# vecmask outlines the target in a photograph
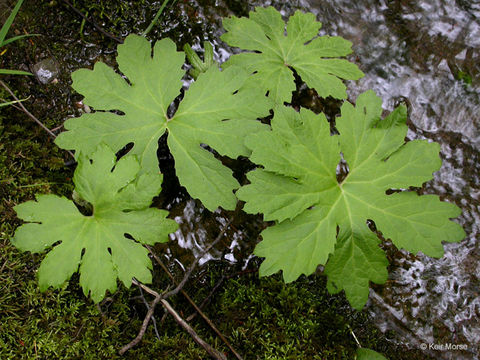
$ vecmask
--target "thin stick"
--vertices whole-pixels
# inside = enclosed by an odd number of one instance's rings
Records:
[[[115,36],[107,32],[102,28],[95,22],[86,16],[80,11],[76,8],[67,0],[63,0],[72,10],[80,16],[86,21],[90,23],[100,32],[107,37],[121,44],[123,41],[122,39]]]
[[[221,353],[217,350],[211,347],[211,346],[198,336],[194,329],[190,327],[188,323],[183,320],[180,316],[166,300],[160,300],[162,304],[173,317],[177,323],[189,333],[195,341],[207,351],[207,353],[215,359],[222,360],[227,360],[224,354]]]
[[[159,341],[161,340],[158,330],[156,320],[153,314],[151,318],[153,323],[156,336]],[[138,286],[141,296],[142,300],[144,303],[147,309],[147,312],[150,308],[150,307],[143,293],[142,287],[140,286]]]
[[[55,139],[56,135],[40,121],[32,114],[26,109],[20,101],[6,84],[1,80],[0,79],[0,84],[4,87],[17,102],[18,104],[21,108],[23,112],[24,112],[32,119],[41,127],[51,136]]]
[[[140,330],[136,338],[126,345],[119,350],[119,354],[122,355],[131,348],[137,345],[142,339],[145,333],[151,318],[153,315],[156,306],[161,299],[161,297],[157,292],[157,295],[150,305],[150,307],[145,317]],[[135,281],[134,284],[139,284],[139,283]]]
[[[217,335],[225,344],[238,360],[243,360],[242,356],[237,352],[225,337],[218,329],[214,324],[206,315],[196,303],[191,298],[183,289],[184,284],[188,279],[188,278],[198,262],[209,250],[221,240],[223,236],[227,229],[233,221],[235,213],[223,228],[216,238],[194,261],[189,269],[186,273],[181,283],[179,284],[159,257],[155,254],[150,246],[146,245],[147,248],[150,252],[156,261],[162,268],[170,278],[178,287],[165,295],[172,296],[180,291],[194,308],[196,312],[202,317]]]
[[[349,325],[347,325],[353,337],[359,348],[361,348],[362,347],[355,334]]]
[[[155,297],[159,297],[158,296],[162,297],[162,295],[161,295],[157,292],[144,284],[139,282],[135,279],[133,279],[132,282],[133,284],[142,288],[142,289]]]
[[[233,221],[233,216],[222,229],[215,239],[194,261],[185,274],[181,282],[177,283],[172,274],[171,274],[163,263],[147,244],[147,248],[152,254],[155,259],[161,266],[175,284],[176,288],[161,295],[154,290],[134,279],[133,278],[132,283],[138,286],[142,289],[155,297],[155,299],[150,306],[141,328],[136,338],[131,342],[123,347],[118,353],[122,355],[131,348],[135,346],[140,342],[144,335],[150,320],[153,315],[153,309],[158,302],[157,299],[166,299],[177,294],[178,292],[182,292],[182,293],[202,317],[239,360],[244,360],[235,350],[228,341],[212,322],[201,310],[183,289],[184,285],[185,285],[198,262],[211,248],[219,242],[230,225]],[[211,354],[207,348],[204,349],[216,358],[215,356]],[[188,326],[188,323],[183,322]],[[224,360],[224,357],[219,358]],[[218,354],[223,355],[217,352]]]
[[[199,309],[203,309],[206,304],[210,301],[214,294],[221,286],[225,281],[240,275],[248,274],[249,273],[258,272],[258,269],[248,269],[243,271],[237,272],[233,274],[227,275],[222,275],[221,279],[218,281],[207,296],[198,307]],[[196,311],[193,313],[188,317],[187,317],[186,321],[189,322],[195,318],[198,313]]]
[[[238,360],[243,360],[242,356],[236,352],[236,351],[233,347],[225,337],[218,329],[214,324],[201,309],[182,288],[180,291],[193,307],[197,311],[193,314],[199,314],[217,335],[225,344]],[[171,274],[160,259],[156,259],[161,265],[167,273],[171,277],[175,284],[178,284],[173,278]],[[154,257],[156,256],[154,253]]]
[[[238,360],[243,360],[242,356],[237,352],[225,337],[218,329],[214,324],[206,315],[196,303],[182,290],[182,292],[187,299],[191,303],[195,310],[204,320],[211,328],[224,343],[235,356]]]
[[[23,102],[18,102],[18,106],[20,106],[21,110],[26,114],[33,120],[43,129],[51,136],[55,139],[57,136],[39,120],[32,114],[28,111],[22,103]],[[7,85],[1,80],[0,81],[0,85],[6,89],[13,98],[17,101],[19,101],[19,100]],[[71,151],[67,150],[66,150],[70,155],[74,160],[75,158],[74,154]]]
[[[198,307],[200,309],[202,309],[206,304],[209,300],[213,294],[223,283],[226,278],[223,274],[222,277],[217,283],[207,296]],[[198,312],[196,311],[185,320],[190,322],[196,316]]]
[[[187,331],[199,345],[203,347],[213,358],[220,360],[227,360],[223,354],[213,348],[201,338],[198,335],[180,316],[167,301],[163,298],[164,296],[152,289],[134,279],[132,283],[138,286],[155,297],[151,304],[142,324],[141,328],[136,338],[128,344],[123,347],[118,354],[122,355],[131,348],[138,344],[145,334],[149,322],[153,315],[156,306],[160,301],[168,312],[174,317],[175,321]]]
[[[218,243],[221,239],[227,230],[227,229],[233,220],[233,216],[222,229],[213,242],[198,256],[195,259],[185,274],[181,282],[177,286],[176,288],[164,294],[162,298],[168,298],[172,296],[177,294],[181,290],[182,290],[185,284],[188,280],[191,274],[202,257],[210,251],[210,249]]]

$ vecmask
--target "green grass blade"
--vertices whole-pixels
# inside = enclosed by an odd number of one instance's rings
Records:
[[[145,36],[151,31],[151,30],[161,15],[163,11],[167,4],[168,4],[169,0],[164,0],[164,1],[161,6],[156,15],[145,31],[140,35]]]
[[[2,46],[7,33],[13,22],[24,0],[19,0],[15,6],[13,10],[4,24],[0,30],[0,46]]]
[[[25,35],[21,35],[10,38],[6,40],[2,43],[2,46],[4,46],[12,42],[19,40],[23,38],[35,36],[40,36],[40,34],[27,34]]]
[[[33,75],[32,73],[24,71],[19,70],[1,69],[0,70],[0,75]]]
[[[21,102],[28,100],[31,97],[29,96],[28,98],[12,101],[1,103],[0,104],[0,108],[3,107],[7,106]]]

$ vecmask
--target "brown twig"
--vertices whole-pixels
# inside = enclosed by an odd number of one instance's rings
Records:
[[[237,352],[225,337],[212,322],[195,302],[191,298],[183,289],[183,284],[180,288],[181,283],[179,284],[159,257],[155,254],[150,246],[146,245],[147,248],[156,261],[170,278],[177,286],[179,290],[194,308],[196,312],[195,314],[199,314],[225,344],[238,360],[243,360],[242,356]],[[198,262],[209,250],[221,240],[226,230],[231,224],[236,213],[231,218],[223,228],[216,238],[195,260],[187,272],[186,275],[190,276],[191,273]]]
[[[223,360],[227,360],[226,356],[215,349],[211,347],[211,346],[198,336],[196,332],[189,326],[171,306],[165,299],[160,299],[162,304],[173,317],[177,323],[189,333],[195,341],[207,351],[207,353],[215,359]]]
[[[203,341],[185,321],[175,312],[176,316],[169,310],[163,301],[168,298],[175,295],[180,291],[184,294],[199,313],[202,313],[204,318],[221,339],[225,342],[232,352],[236,355],[238,359],[243,360],[239,354],[238,355],[225,338],[208,318],[201,311],[193,301],[183,290],[184,285],[185,285],[199,261],[209,250],[219,242],[233,220],[233,216],[222,229],[216,238],[193,262],[185,274],[181,282],[177,283],[174,278],[158,257],[154,254],[158,263],[164,268],[176,285],[175,289],[166,292],[160,295],[154,290],[134,279],[131,282],[155,297],[155,298],[150,305],[147,314],[144,319],[142,326],[136,338],[120,349],[119,354],[122,355],[127,351],[138,344],[143,337],[154,312],[154,309],[160,300],[167,310],[184,329],[191,334],[195,341],[202,346],[212,356],[216,359],[226,359],[224,355],[219,352]],[[147,246],[150,251],[151,249]]]
[[[223,275],[221,279],[217,283],[208,295],[197,308],[202,309],[212,296],[215,291],[221,286],[226,278],[227,277]],[[189,321],[193,320],[198,313],[199,315],[199,312],[197,310],[189,316],[186,320]]]
[[[142,287],[140,286],[138,286],[141,296],[141,298],[145,305],[147,309],[147,311],[150,310],[150,307],[143,293]],[[152,315],[151,319],[154,326],[154,328],[156,336],[159,341],[161,340],[160,337],[157,326],[156,320],[154,316]]]
[[[63,122],[62,124],[50,130],[53,132],[60,130],[64,125]]]
[[[22,103],[23,102],[18,102],[17,104],[26,115],[27,115],[34,121],[51,136],[55,139],[57,136],[47,127],[39,120],[32,114],[28,111]],[[19,100],[9,87],[1,80],[0,81],[0,85],[5,88],[10,95],[17,101],[19,101]],[[75,158],[74,154],[71,151],[67,150],[66,150],[70,155],[74,160]]]
[[[80,16],[86,21],[93,25],[97,30],[107,37],[121,44],[123,43],[123,40],[107,32],[95,22],[91,19],[84,15],[81,11],[76,8],[67,0],[63,0],[65,4],[66,4],[76,13]]]
[[[239,360],[243,360],[243,358],[237,353],[233,347],[207,316],[201,309],[185,291],[185,290],[181,289],[180,291],[182,294],[192,306],[195,310],[195,315],[198,314],[202,317],[217,335],[225,344],[236,357]],[[165,265],[157,255],[153,251],[150,246],[146,245],[147,248],[156,261],[175,284],[178,285],[178,283]]]
[[[139,333],[135,339],[120,350],[118,354],[122,355],[131,348],[139,343],[145,334],[149,322],[153,315],[156,305],[160,302],[170,314],[174,317],[175,321],[191,335],[195,342],[196,342],[206,350],[214,359],[221,360],[226,360],[226,357],[203,340],[173,308],[164,298],[166,294],[160,294],[147,286],[139,282],[134,279],[132,282],[147,292],[155,297],[150,306],[146,316],[145,317]]]
[[[139,343],[143,337],[145,333],[151,318],[153,315],[156,306],[161,299],[161,295],[148,288],[148,289],[152,291],[148,291],[144,288],[147,292],[156,294],[154,299],[150,305],[149,309],[145,317],[140,330],[136,338],[126,345],[119,350],[119,354],[122,355],[127,351]],[[135,285],[142,286],[143,285],[134,280],[133,282]]]
[[[51,136],[55,139],[56,135],[32,114],[26,109],[13,92],[11,90],[1,79],[0,83],[9,93],[16,101],[19,101],[18,103],[24,113],[25,113],[32,119],[41,127]]]
[[[234,219],[230,219],[217,236],[215,240],[205,249],[201,252],[199,256],[197,256],[186,272],[182,280],[175,289],[165,294],[163,298],[167,298],[177,294],[184,286],[187,281],[198,263],[202,257],[210,251],[221,239],[227,230],[227,229],[233,220]]]

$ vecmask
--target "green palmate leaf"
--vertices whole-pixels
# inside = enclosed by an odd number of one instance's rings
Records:
[[[221,36],[223,41],[232,46],[251,51],[234,55],[222,66],[240,65],[251,73],[256,73],[249,80],[245,87],[257,88],[261,87],[264,93],[269,92],[269,96],[278,104],[291,101],[291,94],[295,87],[293,69],[309,87],[314,88],[320,96],[325,97],[346,98],[345,86],[340,79],[358,80],[363,74],[356,65],[338,57],[343,57],[351,53],[351,43],[340,37],[331,37],[327,36],[317,37],[321,23],[316,21],[314,14],[297,11],[288,21],[285,34],[285,24],[279,12],[272,7],[266,8],[256,8],[254,12],[250,12],[249,18],[233,18],[224,19],[223,25],[227,32]]]
[[[115,153],[105,145],[101,145],[90,157],[80,155],[74,177],[75,190],[79,197],[91,204],[94,213],[90,216],[83,215],[71,200],[53,195],[37,195],[37,201],[29,201],[15,207],[18,217],[28,222],[17,229],[12,242],[19,249],[25,251],[40,252],[54,245],[41,264],[38,272],[40,289],[45,291],[49,286],[60,287],[80,267],[80,283],[86,296],[90,292],[91,298],[97,303],[104,298],[106,290],[115,291],[117,277],[129,288],[133,277],[144,283],[151,282],[151,271],[152,265],[147,251],[141,244],[152,244],[168,241],[167,235],[177,229],[177,225],[173,220],[165,219],[169,212],[149,207],[154,196],[158,195],[161,189],[162,176],[158,173],[154,174],[145,173],[137,177],[140,166],[135,156],[126,156],[116,162]]]
[[[404,143],[407,130],[405,106],[399,107],[381,121],[381,101],[371,90],[358,96],[356,108],[349,103],[343,105],[336,125],[340,135],[330,137],[330,127],[323,114],[317,115],[303,108],[299,113],[284,106],[276,107],[271,130],[249,136],[245,143],[253,150],[251,160],[265,168],[251,171],[247,176],[251,183],[237,191],[237,196],[246,202],[245,211],[252,213],[263,213],[265,220],[274,220],[279,223],[262,231],[263,240],[255,250],[256,255],[266,258],[259,271],[263,276],[282,270],[285,281],[292,281],[302,274],[311,274],[319,264],[326,264],[325,271],[328,276],[328,288],[332,293],[344,289],[351,304],[357,308],[362,308],[368,298],[369,282],[383,283],[387,277],[387,260],[379,245],[379,238],[367,227],[367,220],[373,220],[385,238],[390,238],[396,246],[414,253],[421,251],[430,256],[440,257],[443,253],[442,241],[458,241],[464,237],[463,227],[449,220],[459,215],[460,211],[455,205],[441,201],[434,195],[418,196],[415,192],[403,191],[387,195],[389,189],[406,189],[412,186],[418,187],[433,177],[432,173],[441,167],[438,144],[417,140]],[[342,154],[349,167],[349,174],[339,184],[336,171]]]
[[[384,356],[370,349],[364,348],[358,348],[357,351],[356,356],[356,360],[387,360]]]
[[[241,155],[248,156],[250,151],[242,144],[246,135],[266,128],[255,118],[268,115],[270,103],[259,91],[239,91],[249,76],[243,69],[235,67],[222,71],[213,66],[199,76],[197,81],[191,85],[174,115],[168,117],[167,110],[182,88],[184,53],[176,51],[176,46],[169,38],[157,41],[152,52],[150,44],[145,38],[130,34],[119,48],[117,59],[120,71],[128,78],[129,83],[105,64],[97,62],[93,71],[84,69],[76,71],[72,76],[74,89],[85,96],[84,102],[98,111],[65,122],[65,128],[70,130],[61,134],[55,141],[60,147],[88,152],[102,141],[117,151],[130,142],[134,143],[131,153],[136,154],[141,164],[142,171],[158,171],[157,149],[159,137],[168,132],[168,145],[175,160],[176,173],[181,183],[193,197],[199,198],[208,209],[213,210],[220,206],[226,209],[235,209],[236,200],[233,190],[239,187],[230,170],[222,165],[202,144],[208,145],[220,154],[235,158]],[[124,114],[115,113],[110,110],[118,110]]]

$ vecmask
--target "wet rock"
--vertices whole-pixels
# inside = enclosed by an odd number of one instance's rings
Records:
[[[37,63],[33,67],[33,73],[42,84],[47,84],[56,80],[56,78],[60,71],[58,62],[51,58],[47,58]]]

